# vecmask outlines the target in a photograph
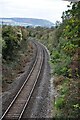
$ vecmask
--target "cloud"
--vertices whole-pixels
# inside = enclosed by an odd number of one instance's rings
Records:
[[[38,18],[47,19],[54,22],[57,20],[61,20],[61,18],[62,12],[66,10],[67,8],[67,4],[69,4],[69,2],[68,1],[58,0],[0,0],[0,17],[27,17],[28,19],[28,17],[32,18],[30,17]]]

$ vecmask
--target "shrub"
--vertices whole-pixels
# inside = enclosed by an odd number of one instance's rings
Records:
[[[28,33],[26,29],[24,27],[20,28],[22,27],[7,26],[5,24],[2,28],[2,40],[3,38],[2,44],[3,42],[2,49],[3,59],[7,60],[10,59],[10,60],[14,58],[14,55],[16,55],[16,50],[19,49],[21,45],[23,40],[27,40]]]
[[[65,95],[61,96],[60,97],[56,99],[55,104],[56,109],[62,109],[63,108],[65,104],[64,96]]]

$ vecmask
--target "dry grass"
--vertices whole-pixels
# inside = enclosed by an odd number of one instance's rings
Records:
[[[4,59],[3,61],[3,65],[2,69],[3,67],[2,71],[3,75],[2,73],[2,84],[3,82],[2,86],[3,84],[2,88],[4,88],[1,90],[5,91],[7,89],[8,85],[12,83],[15,79],[17,77],[22,73],[25,71],[23,69],[28,62],[29,62],[31,57],[32,57],[33,53],[33,47],[31,47],[30,43],[26,49],[26,43],[24,43],[21,48],[18,52],[14,60],[12,61],[8,61],[7,63]]]
[[[55,76],[54,79],[54,83],[55,87],[61,84],[64,80],[64,76],[60,75],[62,76]]]

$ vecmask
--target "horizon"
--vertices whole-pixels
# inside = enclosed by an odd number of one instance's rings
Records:
[[[30,1],[26,0],[21,1],[17,0],[18,1],[14,0],[1,0],[0,3],[0,18],[14,18],[12,17],[19,18],[29,18],[44,19],[50,21],[53,23],[55,23],[57,21],[62,21],[61,16],[62,16],[62,12],[66,10],[67,10],[67,6],[70,2],[62,0],[56,0],[58,1],[54,0],[28,0]]]
[[[20,17],[3,17],[1,18],[0,16],[0,19],[9,19],[14,18],[27,19],[33,19],[44,20],[48,21],[54,24],[52,21],[46,19],[36,18],[32,18]]]

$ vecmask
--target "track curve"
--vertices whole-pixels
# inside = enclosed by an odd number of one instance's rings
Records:
[[[36,44],[37,48],[37,54],[35,62],[30,72],[25,81],[18,92],[9,106],[5,112],[2,116],[0,120],[5,119],[15,119],[19,120],[21,119],[26,107],[27,106],[31,96],[34,90],[37,83],[37,81],[39,77],[42,67],[44,59],[43,54],[44,54],[43,50],[44,49],[40,47],[42,46],[37,43]]]

